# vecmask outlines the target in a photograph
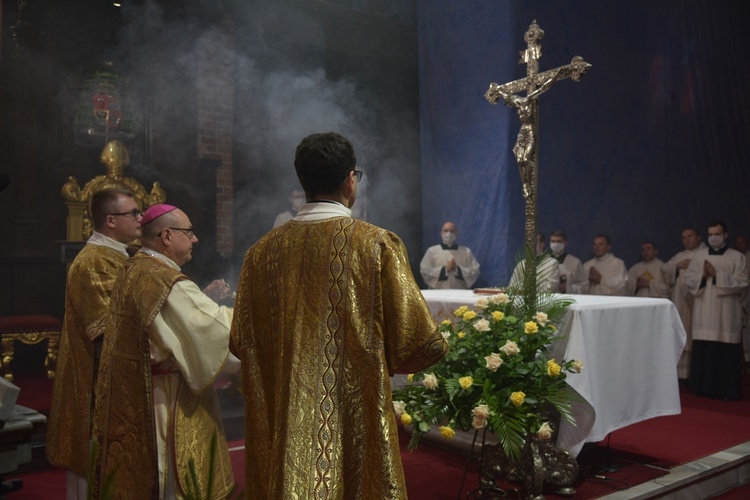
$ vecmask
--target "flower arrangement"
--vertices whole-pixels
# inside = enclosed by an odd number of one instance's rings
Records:
[[[512,460],[518,459],[528,437],[535,435],[540,439],[552,439],[553,426],[548,419],[551,405],[567,420],[574,423],[570,402],[579,397],[565,382],[567,373],[582,371],[582,362],[572,360],[557,360],[550,357],[550,347],[560,336],[555,324],[561,320],[572,301],[541,293],[530,307],[521,295],[512,290],[490,296],[478,299],[474,308],[462,306],[453,312],[453,318],[444,320],[439,328],[452,349],[442,360],[425,371],[408,376],[408,384],[394,390],[394,409],[402,424],[414,427],[409,449],[414,449],[433,424],[439,426],[442,437],[453,438],[456,429],[488,429],[496,435],[506,456]]]

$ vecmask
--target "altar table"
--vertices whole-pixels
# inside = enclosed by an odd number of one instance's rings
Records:
[[[567,383],[582,396],[585,402],[573,404],[576,426],[561,420],[556,446],[577,456],[585,442],[597,442],[603,440],[609,433],[637,422],[660,416],[679,414],[681,410],[677,372],[677,365],[686,341],[686,334],[674,305],[669,300],[633,297],[614,297],[579,295],[563,295],[575,301],[559,329],[564,340],[553,349],[553,355],[558,358],[583,360],[583,372],[567,374]],[[461,305],[473,306],[481,296],[467,290],[422,290],[433,315],[438,320],[452,318],[452,312]]]

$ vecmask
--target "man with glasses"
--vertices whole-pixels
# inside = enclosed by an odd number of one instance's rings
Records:
[[[100,452],[91,489],[96,499],[101,493],[105,478],[114,471],[114,491],[128,491],[133,498],[182,498],[189,490],[190,461],[194,462],[200,492],[206,494],[210,472],[213,477],[212,498],[225,498],[231,491],[234,483],[219,406],[213,383],[220,371],[237,371],[240,363],[229,354],[228,346],[232,309],[217,303],[232,292],[222,279],[214,282],[203,292],[181,272],[181,267],[192,259],[192,247],[198,240],[189,218],[181,209],[161,203],[149,208],[142,218],[142,249],[129,260],[113,288],[97,385],[92,436]]]
[[[389,375],[395,373],[413,373],[428,367],[444,356],[448,348],[412,275],[404,244],[395,234],[350,216],[361,175],[351,143],[338,133],[322,133],[304,138],[295,151],[295,169],[308,201],[293,220],[269,232],[248,250],[241,272],[230,347],[242,361],[246,415],[246,479],[248,499],[337,498],[389,499],[406,497]]]
[[[67,276],[65,314],[47,432],[46,454],[50,462],[68,470],[67,485],[67,498],[86,499],[86,488],[93,393],[97,371],[96,351],[102,348],[102,326],[109,304],[113,284],[128,259],[127,246],[141,235],[141,216],[138,205],[131,192],[123,189],[105,189],[92,194],[90,209],[94,232],[72,263]]]

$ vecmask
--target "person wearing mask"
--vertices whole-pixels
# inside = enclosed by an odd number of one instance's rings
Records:
[[[474,284],[479,276],[480,266],[469,247],[457,245],[457,228],[453,222],[445,222],[442,227],[441,234],[442,243],[428,248],[420,264],[420,273],[426,284],[431,289],[470,289]]]
[[[692,332],[693,341],[689,387],[696,395],[728,400],[736,400],[742,397],[741,370],[742,353],[740,343],[742,327],[742,310],[741,295],[748,285],[748,278],[745,255],[727,245],[728,234],[725,223],[716,220],[708,226],[708,248],[696,252],[685,273],[685,280],[688,290],[694,297]]]
[[[581,293],[581,288],[583,284],[587,282],[583,269],[582,263],[580,259],[568,253],[567,248],[568,243],[566,233],[560,230],[554,230],[550,236],[550,249],[554,258],[557,260],[560,266],[559,270],[560,280],[558,290],[561,293]]]

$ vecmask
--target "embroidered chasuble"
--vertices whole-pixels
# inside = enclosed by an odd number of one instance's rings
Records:
[[[97,388],[92,436],[99,444],[99,458],[90,488],[96,499],[108,474],[114,474],[114,498],[143,499],[163,498],[166,487],[164,483],[166,459],[158,450],[165,439],[173,444],[166,450],[174,464],[175,496],[182,498],[187,490],[185,482],[189,460],[193,459],[203,499],[208,487],[211,445],[212,438],[216,435],[217,447],[213,472],[212,498],[224,499],[234,485],[223,427],[213,380],[226,359],[226,353],[217,361],[205,360],[215,352],[221,352],[221,341],[227,353],[226,339],[206,331],[175,331],[176,340],[172,348],[179,361],[164,367],[152,367],[153,343],[164,342],[151,336],[156,322],[163,322],[161,313],[169,296],[188,281],[186,277],[163,261],[140,252],[128,262],[119,280],[115,283],[107,323]],[[154,391],[171,395],[172,404],[164,411],[163,425],[155,425]],[[206,379],[204,362],[210,362],[208,380],[200,383],[201,390],[195,392],[191,371],[193,367]],[[184,312],[185,322],[190,323],[190,314],[198,314],[199,304]]]
[[[70,268],[67,279],[65,313],[47,430],[45,452],[50,463],[67,469],[85,478],[88,470],[88,457],[93,395],[96,377],[95,349],[94,340],[102,334],[101,326],[106,315],[114,282],[127,261],[127,255],[103,245],[87,244],[76,257]]]
[[[346,217],[331,217],[320,220],[294,220],[268,233],[247,252],[240,276],[229,348],[241,359],[246,407],[246,479],[248,499],[403,499],[406,495],[389,375],[396,373],[413,373],[432,365],[446,354],[448,347],[439,332],[413,276],[404,245],[396,235],[365,222]]]

